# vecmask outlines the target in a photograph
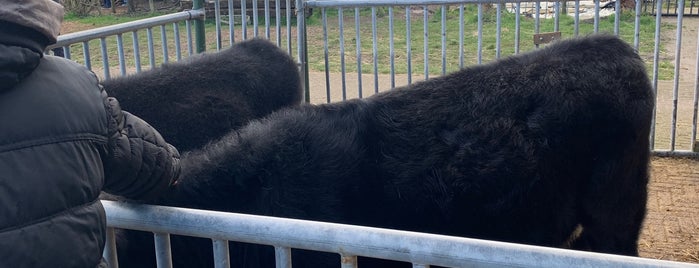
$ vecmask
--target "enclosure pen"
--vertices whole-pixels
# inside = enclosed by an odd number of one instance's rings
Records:
[[[258,1],[252,1],[251,9],[245,0],[227,0],[227,9],[220,6],[223,2],[195,0],[199,8],[115,25],[60,35],[57,43],[48,48],[62,47],[66,57],[84,65],[103,79],[140,72],[147,63],[151,69],[170,61],[181,60],[207,49],[221,50],[238,42],[259,36],[260,27],[265,27],[263,37],[274,40],[297,60],[307,103],[329,103],[364,97],[449,73],[465,68],[546,46],[532,43],[533,35],[558,32],[565,38],[600,32],[613,33],[633,45],[645,61],[656,99],[650,137],[650,148],[655,156],[698,157],[697,131],[699,101],[699,55],[680,60],[687,51],[699,53],[699,48],[681,47],[684,41],[699,41],[699,35],[687,37],[686,11],[692,14],[694,7],[682,0],[635,1],[634,7],[622,11],[621,0],[614,3],[614,11],[603,9],[598,1],[573,1],[572,7],[559,1],[475,0],[263,0],[263,17],[258,15]],[[371,228],[172,208],[125,204],[104,201],[109,227],[153,231],[158,253],[158,268],[170,265],[169,235],[188,235],[211,238],[216,258],[216,267],[229,267],[228,240],[274,245],[277,267],[290,267],[291,247],[334,252],[342,255],[343,267],[356,267],[356,256],[368,256],[412,262],[414,267],[426,267],[430,265],[496,267],[506,265],[530,267],[551,266],[612,267],[699,267],[693,264],[554,249]],[[105,259],[116,267],[113,231],[109,231]],[[205,18],[211,22],[208,28],[210,40],[205,44],[195,39],[206,36],[195,24],[203,23]],[[259,225],[280,230],[273,235],[258,233]],[[204,5],[213,4],[215,15],[207,17]],[[663,21],[663,16],[672,11],[677,20]],[[309,35],[306,25],[316,26],[320,30]],[[407,251],[401,241],[410,241]],[[318,229],[324,237],[309,231]],[[695,65],[685,69],[687,62]],[[676,7],[688,5],[687,10]]]

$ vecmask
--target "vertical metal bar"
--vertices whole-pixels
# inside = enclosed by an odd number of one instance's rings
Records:
[[[423,65],[424,74],[424,78],[425,80],[429,79],[429,27],[428,23],[429,17],[429,10],[427,5],[423,5],[423,53],[424,61],[423,59],[424,67]]]
[[[535,33],[540,33],[540,4],[542,3],[537,1],[535,4],[536,4],[535,9]],[[537,48],[540,46],[537,44],[534,46]]]
[[[323,31],[324,49],[324,57],[326,92],[327,103],[331,102],[330,80],[329,73],[329,57],[328,40],[327,19],[327,15],[326,8],[321,8],[322,18]]]
[[[178,22],[173,23],[173,24],[174,46],[175,44],[176,57],[177,61],[181,60],[182,57],[181,52],[180,31],[179,28],[179,24]]]
[[[104,73],[104,79],[109,79],[110,77],[110,69],[107,48],[106,40],[105,37],[101,37],[100,39],[101,53],[103,63]]]
[[[682,21],[684,13],[684,8],[679,8],[677,12],[677,20],[676,41],[675,60],[674,73],[673,96],[672,103],[673,101],[673,106],[671,122],[670,147],[670,151],[675,151],[676,139],[677,118],[679,91],[680,66],[681,62],[681,55],[682,33]],[[680,7],[684,7],[684,0],[679,0],[677,4]]]
[[[172,257],[170,243],[170,235],[167,233],[154,233],[155,248],[156,256],[156,263],[158,268],[172,268]]]
[[[220,2],[221,1],[218,0],[214,1],[215,18],[215,22],[216,40],[216,49],[217,51],[221,50],[222,43],[221,18],[220,6]]]
[[[464,4],[460,4],[459,7],[459,69],[462,69],[464,66],[464,13]]]
[[[555,32],[559,31],[560,20],[560,16],[561,12],[560,11],[561,5],[558,1],[554,3],[554,16],[555,14],[554,21],[554,30]]]
[[[395,88],[395,61],[394,38],[394,20],[393,22],[394,15],[393,8],[392,6],[388,8],[389,19],[388,17],[389,23],[389,42],[390,64],[390,78],[391,84],[390,88],[392,89]]]
[[[205,35],[204,18],[199,18],[194,21],[196,48],[197,53],[205,52],[206,46]],[[193,0],[193,10],[205,9],[204,8],[203,0]],[[155,67],[152,64],[151,67]]]
[[[594,1],[594,33],[598,33],[599,32],[600,16],[600,1],[598,0],[596,1]]]
[[[304,101],[309,104],[310,100],[310,91],[309,78],[308,67],[307,46],[306,29],[305,0],[296,0],[297,14],[297,33],[298,47],[297,45],[298,53],[297,58],[300,64],[300,82],[304,89]]]
[[[247,23],[248,25],[247,19],[247,15],[246,0],[240,0],[241,2],[241,18],[242,36],[243,40],[247,40]]]
[[[266,39],[270,39],[270,13],[269,0],[264,0],[264,4],[265,26],[265,35]]]
[[[619,1],[615,1],[615,17],[614,34],[617,36],[619,36],[620,32],[619,27],[620,29],[620,24],[621,8],[620,3],[621,5],[621,0],[617,0]]]
[[[521,19],[521,2],[517,2],[515,6],[516,10],[515,15],[515,37],[514,46],[515,44],[514,50],[514,54],[518,54],[520,50],[520,41],[521,23],[520,25]]]
[[[277,46],[281,47],[281,7],[280,0],[275,0],[275,13],[276,41]]]
[[[373,62],[374,84],[374,93],[378,93],[379,89],[378,66],[378,60],[377,37],[377,22],[376,7],[371,7],[372,27],[372,48]]]
[[[482,58],[483,32],[482,34],[483,28],[483,4],[479,2],[478,7],[478,24],[477,22],[478,34],[477,49],[478,54],[477,58],[478,58],[477,62],[478,64],[482,64]]]
[[[146,29],[147,31],[148,46],[149,58],[150,68],[153,69],[155,68],[155,60],[154,44],[152,29],[150,27]]]
[[[212,240],[213,245],[214,265],[215,268],[231,268],[230,264],[229,245],[227,240],[213,239]]]
[[[345,60],[344,37],[344,16],[342,6],[338,10],[338,22],[339,32],[340,54],[341,75],[342,93],[342,100],[346,100],[346,79]]]
[[[117,41],[117,48],[119,65],[120,69],[120,73],[122,76],[126,75],[126,63],[124,54],[123,39],[122,34],[118,34],[116,35]]]
[[[359,15],[360,11],[358,7],[355,7],[354,11],[355,19],[355,33],[356,49],[357,71],[358,95],[359,99],[363,97],[362,91],[362,63],[361,46],[361,42],[360,35],[361,37],[360,24],[360,17]]]
[[[580,0],[576,0],[575,3],[574,23],[575,27],[574,25],[575,38],[576,37],[579,35],[580,19]]]
[[[690,145],[693,151],[697,151],[697,138],[696,140],[697,132],[697,127],[699,107],[699,46],[697,46],[697,58],[695,64],[695,85],[693,101],[693,109],[692,130],[690,139]],[[697,35],[698,45],[699,43],[699,32]]]
[[[660,32],[662,12],[662,0],[655,0],[657,1],[655,37],[653,63],[653,92],[657,100],[658,74],[659,63],[660,43]],[[657,109],[653,108],[653,114],[650,135],[650,148],[652,151],[655,147],[655,126]]]
[[[278,268],[292,268],[292,256],[291,249],[287,247],[276,246],[274,247],[275,251],[275,267]]]
[[[254,37],[258,37],[259,33],[259,29],[258,6],[258,1],[254,0],[252,2],[253,23],[253,35]]]
[[[167,42],[166,29],[164,25],[162,25],[160,26],[161,34],[161,41],[163,53],[163,63],[165,63],[169,62],[169,57],[168,46]]]
[[[353,256],[341,254],[341,268],[357,268],[357,256]]]
[[[499,59],[501,56],[501,30],[502,26],[501,19],[501,8],[502,4],[500,3],[495,3],[496,7],[496,55],[496,59]]]
[[[412,266],[412,268],[429,268],[430,266],[431,265],[421,264],[413,263]]]
[[[105,247],[103,251],[103,257],[107,264],[109,268],[119,268],[118,262],[115,235],[113,227],[107,227],[106,232],[106,236]]]
[[[411,59],[412,55],[411,48],[411,13],[411,9],[410,5],[405,7],[406,21],[406,49],[407,53],[406,57],[407,65],[407,81],[409,86],[412,82],[412,72]]]
[[[634,47],[637,51],[638,50],[640,45],[640,27],[641,21],[640,23],[641,15],[641,11],[642,1],[634,1],[636,2],[635,11],[635,18],[634,39]]]
[[[194,53],[192,35],[192,29],[191,31],[192,26],[189,20],[188,20],[186,21],[185,22],[186,28],[186,32],[188,43],[188,55],[190,56]]]
[[[441,62],[441,74],[444,75],[446,74],[446,64],[447,66],[446,59],[446,22],[447,6],[442,4],[441,9],[441,57],[442,55]]]
[[[291,32],[291,0],[286,0],[286,19],[287,47],[287,51],[291,54],[292,49]]]
[[[539,1],[535,2],[535,33],[540,33],[540,19],[541,7],[541,3],[542,2]],[[538,45],[537,46],[538,48]]]
[[[89,47],[89,43],[88,41],[84,41],[82,42],[83,46],[83,55],[85,62],[85,66],[90,70],[92,70],[91,63]]]
[[[70,46],[65,46],[64,48],[63,46],[64,54],[65,58],[70,59],[71,59],[71,51]]]
[[[133,47],[136,71],[137,73],[142,71],[141,70],[141,64],[140,51],[138,35],[137,31],[133,31],[132,34]],[[191,45],[190,48],[191,50]]]
[[[234,1],[232,0],[228,0],[228,11],[229,17],[228,21],[229,37],[229,45],[232,46],[235,42],[235,18]]]

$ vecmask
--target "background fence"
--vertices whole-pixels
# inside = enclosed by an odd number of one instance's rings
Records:
[[[698,78],[697,33],[699,17],[684,17],[684,9],[677,9],[677,16],[663,17],[667,5],[662,1],[655,1],[654,14],[648,14],[648,2],[635,2],[634,9],[622,9],[620,2],[602,3],[598,1],[536,2],[477,0],[405,0],[400,2],[389,0],[315,0],[292,2],[288,0],[229,0],[225,1],[194,2],[196,9],[152,19],[59,36],[57,47],[64,47],[67,56],[85,64],[105,78],[141,71],[144,66],[151,68],[205,50],[220,50],[238,41],[254,37],[264,37],[274,42],[298,59],[306,89],[306,100],[315,103],[341,101],[349,98],[366,97],[380,91],[402,86],[474,65],[537,48],[552,38],[565,38],[599,32],[613,33],[633,44],[647,64],[647,68],[657,94],[657,105],[652,138],[652,149],[656,155],[696,155]],[[677,5],[694,5],[683,0],[677,0]],[[204,7],[210,12],[205,21]]]

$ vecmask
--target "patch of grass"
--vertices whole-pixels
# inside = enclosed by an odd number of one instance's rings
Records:
[[[80,16],[73,13],[67,13],[64,17],[64,21],[73,22],[92,25],[95,27],[101,27],[106,26],[133,21],[141,19],[164,15],[164,13],[149,13],[127,14],[114,14],[108,11],[104,11],[104,14],[100,15]]]

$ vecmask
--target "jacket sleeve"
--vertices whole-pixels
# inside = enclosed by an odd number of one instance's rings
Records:
[[[107,153],[104,163],[105,178],[104,191],[113,194],[139,200],[148,200],[155,199],[169,187],[175,183],[180,171],[179,159],[180,155],[176,148],[166,142],[157,130],[141,119],[121,109],[117,100],[112,97],[108,97],[105,104],[111,120]]]

